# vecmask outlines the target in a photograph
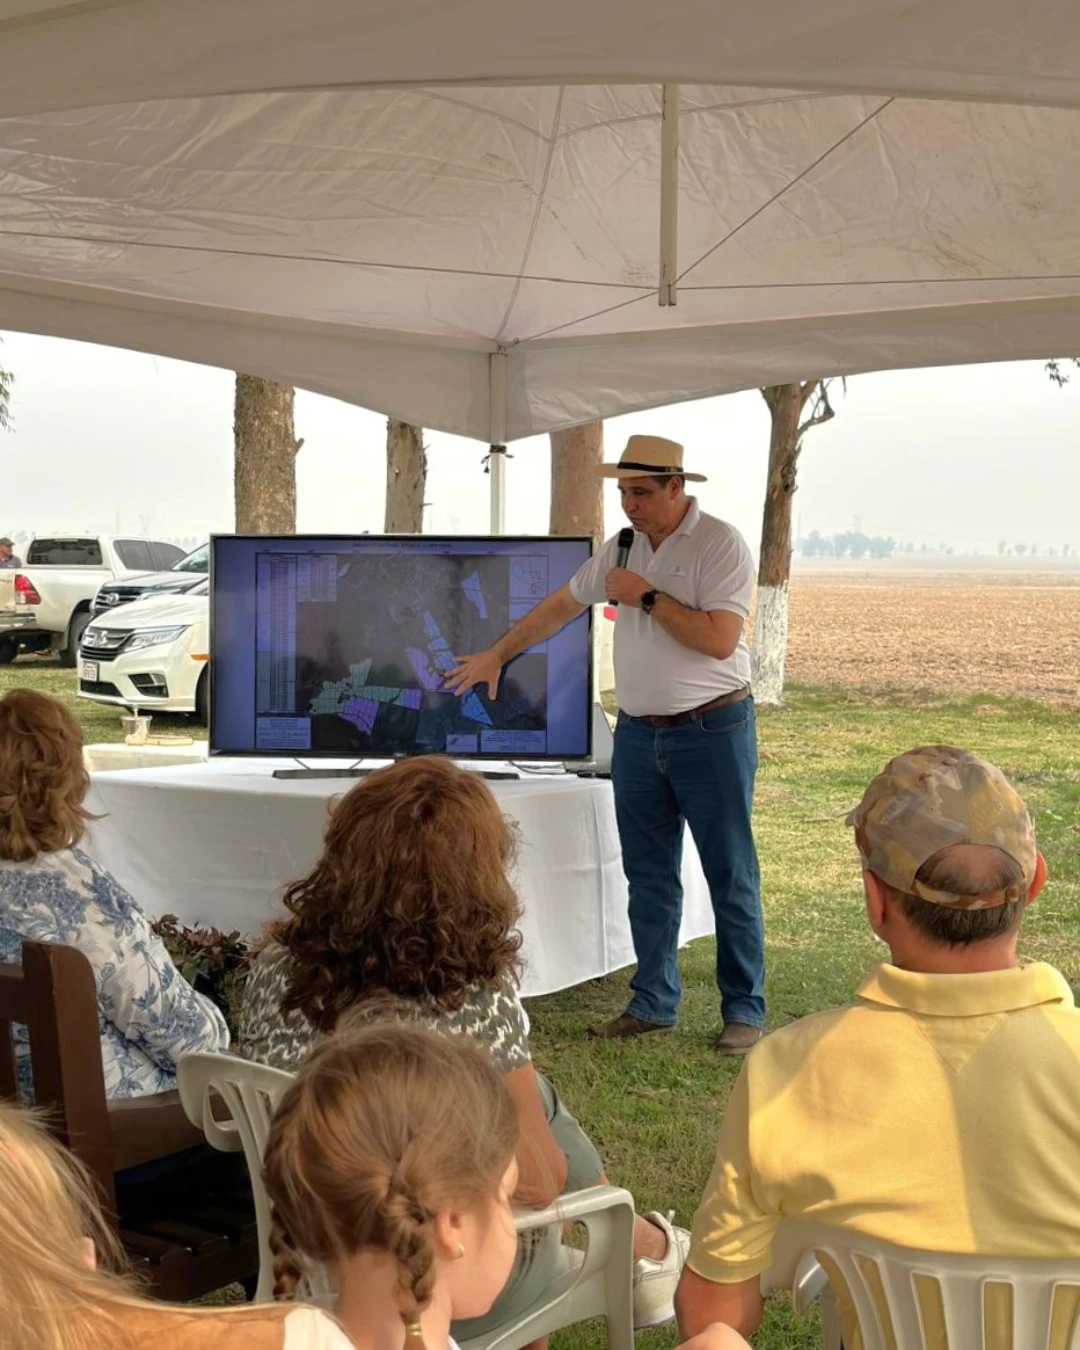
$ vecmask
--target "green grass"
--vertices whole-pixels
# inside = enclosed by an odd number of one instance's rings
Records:
[[[74,669],[62,667],[56,658],[22,657],[13,664],[0,666],[0,695],[15,687],[28,687],[56,697],[74,712],[82,725],[86,743],[120,742],[123,738],[120,717],[125,710],[116,706],[99,704],[79,697],[77,693],[77,675]],[[179,734],[205,740],[207,730],[192,716],[158,713],[153,716],[151,734]]]
[[[1032,811],[1051,877],[1046,889],[1025,920],[1024,954],[1055,963],[1074,984],[1080,984],[1080,715],[1024,701],[977,695],[959,701],[901,691],[874,693],[795,687],[784,709],[759,714],[760,753],[756,822],[766,916],[770,1026],[850,1000],[864,972],[884,954],[871,937],[863,913],[856,858],[843,816],[888,757],[919,744],[946,741],[977,751],[998,764],[1017,784]],[[676,1034],[627,1044],[586,1041],[587,1025],[626,1006],[625,972],[529,1003],[535,1055],[598,1145],[613,1181],[631,1188],[641,1210],[674,1208],[679,1222],[688,1225],[712,1163],[716,1132],[738,1067],[715,1056],[709,1043],[718,1025],[711,939],[702,939],[685,949],[680,960],[686,993]],[[117,739],[117,714],[72,698],[73,672],[21,665],[0,669],[0,689],[30,683],[67,699],[84,721],[88,740]],[[781,1299],[775,1299],[755,1342],[759,1350],[802,1350],[821,1345],[814,1321],[795,1318]],[[605,1343],[601,1328],[583,1327],[558,1336],[556,1350],[590,1350]],[[670,1327],[640,1335],[640,1350],[666,1350],[677,1338]],[[189,720],[165,718],[181,729],[192,730]]]
[[[850,999],[864,972],[884,955],[865,923],[856,858],[842,818],[889,756],[919,744],[946,742],[976,750],[999,765],[1017,784],[1034,815],[1041,846],[1047,857],[1051,881],[1025,922],[1024,953],[1056,964],[1074,984],[1080,983],[1080,716],[1027,702],[979,696],[956,702],[897,694],[888,698],[834,690],[798,688],[790,691],[786,709],[759,714],[761,762],[756,800],[756,827],[766,916],[769,1018],[772,1027]],[[640,1210],[674,1208],[679,1222],[688,1225],[712,1163],[716,1134],[738,1066],[717,1058],[708,1044],[718,1025],[711,939],[702,939],[683,950],[681,962],[685,994],[676,1035],[626,1044],[586,1041],[585,1027],[626,1005],[625,973],[529,1003],[535,1055],[599,1146],[613,1180],[633,1190]],[[821,1346],[816,1324],[794,1316],[783,1300],[774,1299],[754,1343],[761,1350],[800,1350]],[[584,1350],[603,1343],[602,1331],[584,1327],[559,1337],[559,1350]],[[639,1335],[640,1350],[665,1350],[677,1339],[670,1328]]]

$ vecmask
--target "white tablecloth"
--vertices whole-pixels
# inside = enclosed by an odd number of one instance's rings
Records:
[[[282,911],[280,900],[284,884],[306,873],[317,858],[330,800],[350,788],[348,779],[276,780],[271,777],[273,762],[215,759],[205,764],[94,773],[87,808],[103,817],[91,823],[86,849],[126,887],[153,918],[170,912],[186,923],[203,923],[253,934]],[[631,964],[634,957],[626,912],[627,890],[622,871],[610,782],[561,776],[489,783],[505,812],[517,820],[522,835],[517,887],[522,902],[526,995],[548,994]],[[684,855],[683,942],[713,932],[712,912],[698,857],[688,835]]]
[[[168,765],[201,763],[207,761],[208,747],[206,740],[194,740],[188,745],[129,745],[125,742],[105,743],[95,743],[84,746],[83,759],[88,772],[93,773],[110,770],[127,770],[164,767]]]

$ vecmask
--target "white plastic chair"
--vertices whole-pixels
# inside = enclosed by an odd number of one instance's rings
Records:
[[[516,1209],[514,1222],[519,1230],[578,1221],[586,1228],[588,1243],[584,1251],[563,1245],[559,1269],[550,1287],[514,1322],[462,1343],[461,1350],[516,1350],[541,1337],[586,1319],[605,1318],[611,1350],[634,1350],[632,1294],[634,1203],[630,1192],[610,1186],[599,1186],[565,1195],[545,1210]],[[212,1146],[223,1151],[244,1151],[252,1183],[260,1247],[260,1270],[255,1301],[270,1301],[273,1289],[272,1258],[269,1247],[270,1207],[262,1176],[263,1155],[274,1110],[294,1078],[291,1074],[229,1055],[198,1053],[181,1057],[178,1067],[178,1087],[184,1110]],[[308,1281],[308,1294],[317,1300],[333,1292],[324,1274],[314,1272]]]
[[[259,1276],[254,1301],[271,1301],[273,1294],[272,1256],[269,1248],[270,1204],[263,1182],[262,1165],[272,1117],[278,1103],[294,1079],[290,1073],[228,1055],[196,1053],[182,1056],[178,1063],[178,1088],[182,1106],[190,1121],[203,1131],[209,1145],[225,1153],[243,1150],[252,1184],[260,1252]],[[312,1296],[326,1293],[312,1284]]]
[[[816,1299],[822,1298],[826,1350],[839,1350],[841,1330],[834,1295],[822,1261],[832,1261],[850,1294],[865,1350],[985,1350],[990,1346],[1020,1350],[1080,1350],[1080,1315],[1076,1314],[1051,1339],[1052,1317],[1059,1294],[1074,1290],[1072,1306],[1080,1296],[1080,1259],[1058,1261],[955,1255],[901,1248],[837,1230],[804,1254],[796,1271],[792,1295],[795,1310],[805,1313]],[[987,1300],[997,1288],[1011,1301],[1012,1343],[1006,1330],[987,1338]]]

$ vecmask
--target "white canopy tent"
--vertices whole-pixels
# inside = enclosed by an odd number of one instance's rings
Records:
[[[419,84],[726,83],[1075,107],[1080,103],[1080,15],[1068,0],[823,0],[560,0],[303,0],[12,0],[0,0],[0,115],[172,97],[273,90]]]
[[[1080,350],[1080,12],[1069,0],[822,1],[810,11],[795,0],[675,0],[662,6],[635,0],[460,0],[183,0],[0,0],[0,327],[77,338],[251,371],[490,444],[628,411],[785,380],[882,368],[1049,356]]]

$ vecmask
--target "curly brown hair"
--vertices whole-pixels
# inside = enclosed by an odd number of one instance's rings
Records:
[[[331,1032],[346,1009],[370,997],[390,995],[407,1000],[428,1000],[447,1012],[461,1008],[469,985],[494,986],[519,971],[519,904],[508,874],[514,858],[515,835],[482,778],[447,759],[430,756],[406,760],[377,771],[351,789],[334,808],[326,831],[322,856],[309,874],[289,887],[284,902],[292,917],[275,924],[269,935],[291,952],[291,970],[281,1012],[301,1011],[318,1031]]]
[[[84,834],[86,821],[92,818],[82,805],[90,782],[83,760],[83,738],[77,719],[57,700],[27,689],[13,689],[0,700],[0,858],[16,862],[30,861],[41,853],[55,852],[75,845]]]

